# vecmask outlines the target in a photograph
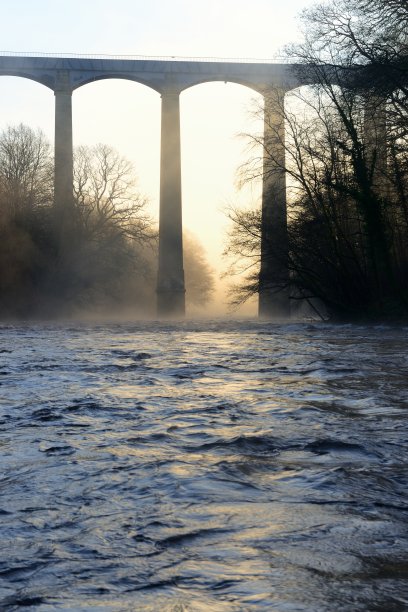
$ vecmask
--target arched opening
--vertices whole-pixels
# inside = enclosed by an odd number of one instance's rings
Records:
[[[45,281],[45,263],[53,259],[53,239],[49,213],[53,200],[52,194],[53,170],[52,162],[54,135],[54,96],[52,90],[28,78],[17,76],[0,76],[0,83],[0,243],[0,317],[30,317],[35,312],[45,312],[38,289]]]
[[[160,165],[160,95],[152,89],[132,81],[120,79],[104,79],[90,83],[75,90],[73,94],[73,136],[74,146],[83,145],[107,144],[113,147],[122,155],[133,163],[137,174],[140,191],[149,198],[151,214],[158,218],[159,173]]]
[[[239,207],[252,207],[259,206],[262,186],[261,181],[252,182],[239,189],[239,169],[255,151],[248,151],[248,140],[242,134],[263,132],[263,120],[256,113],[252,113],[253,106],[262,105],[262,96],[247,87],[233,83],[212,82],[194,86],[181,93],[181,137],[183,204],[183,222],[185,231],[190,231],[200,240],[207,254],[209,262],[216,271],[216,290],[213,303],[207,311],[217,313],[225,313],[227,309],[227,293],[231,278],[219,278],[228,267],[228,261],[221,255],[224,251],[228,221],[225,210],[231,205]],[[252,300],[239,310],[239,314],[256,314],[256,300]]]
[[[100,301],[101,313],[132,317],[150,315],[154,312],[157,266],[157,256],[154,251],[155,242],[149,238],[157,226],[159,205],[160,163],[160,97],[157,92],[138,83],[122,79],[103,79],[88,84],[75,90],[73,96],[73,138],[75,163],[74,168],[74,191],[82,182],[84,188],[74,194],[87,219],[87,231],[96,236],[92,257],[87,262],[89,276],[93,278],[103,277],[103,297]]]
[[[40,128],[45,134],[52,145],[54,138],[54,95],[52,90],[45,86],[28,78],[17,76],[0,76],[0,131],[10,125],[17,125],[21,123],[25,124],[35,129]]]

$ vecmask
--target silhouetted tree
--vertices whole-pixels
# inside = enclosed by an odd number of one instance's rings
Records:
[[[99,144],[93,147],[81,146],[75,150],[74,163],[74,193],[76,204],[80,214],[81,223],[89,236],[97,239],[116,228],[117,232],[130,238],[143,241],[151,237],[151,220],[145,212],[147,199],[141,195],[138,189],[134,169],[131,163],[111,147],[104,144]]]
[[[42,130],[35,131],[23,124],[15,126],[9,126],[0,133],[0,208],[2,218],[15,216],[19,214],[33,211],[42,206],[49,206],[52,201],[53,166],[50,151],[50,146]]]
[[[145,212],[147,201],[138,191],[134,171],[130,162],[109,146],[100,144],[93,147],[79,147],[75,152],[74,181],[74,192],[83,230],[86,237],[84,245],[85,252],[79,255],[82,282],[89,278],[88,289],[95,296],[99,292],[99,301],[102,306],[120,308],[129,314],[132,308],[140,312],[147,309],[151,314],[156,298],[157,241],[158,232],[152,220]],[[184,249],[184,265],[187,289],[186,296],[187,307],[204,307],[210,301],[214,288],[214,277],[202,247],[198,241],[189,234],[185,234],[183,239]]]
[[[320,5],[303,14],[306,36],[305,43],[291,50],[291,55],[308,70],[316,84],[311,89],[288,93],[285,107],[281,107],[286,126],[286,141],[276,130],[275,139],[286,151],[285,169],[289,187],[289,261],[293,297],[319,297],[333,316],[347,317],[370,316],[402,316],[407,313],[408,250],[407,193],[407,150],[406,77],[406,31],[402,30],[397,36],[390,25],[391,17],[382,10],[390,3],[377,1],[370,5],[369,20],[378,27],[367,37],[363,36],[367,27],[363,17],[368,2],[336,0],[328,4]],[[254,263],[248,277],[234,294],[239,301],[257,290],[257,266],[259,262],[260,215],[251,211],[231,210],[229,215],[233,223],[227,251]],[[274,145],[267,148],[261,137],[254,137],[254,143],[262,145],[261,154],[246,165],[245,174],[251,178],[262,175],[262,162],[265,154],[272,168],[282,162],[274,156]],[[378,66],[379,56],[383,65],[388,61],[388,76],[384,76]],[[406,5],[395,2],[395,10],[406,14]],[[277,98],[274,104],[283,104]]]
[[[53,203],[53,161],[49,145],[43,133],[23,125],[7,127],[0,136],[0,314],[10,316],[21,316],[69,314],[79,308],[93,309],[103,301],[110,305],[119,303],[126,293],[124,288],[134,276],[141,286],[146,272],[143,250],[154,238],[153,224],[145,212],[146,200],[137,192],[132,166],[112,149],[102,144],[92,149],[81,147],[75,157],[75,234],[62,254],[59,248],[59,234],[54,222]]]
[[[131,298],[135,309],[146,306],[145,291],[140,290],[147,276],[152,273],[147,250],[152,248],[156,238],[153,221],[146,212],[147,199],[139,193],[133,165],[110,146],[101,144],[91,147],[82,146],[75,149],[74,162],[74,193],[76,208],[78,215],[78,246],[74,258],[71,257],[70,265],[75,271],[74,278],[77,284],[76,292],[85,308],[88,302],[96,303],[103,308],[120,308],[121,303],[126,308]]]
[[[23,125],[7,127],[0,135],[0,316],[20,317],[83,314],[122,314],[130,317],[154,312],[157,259],[157,230],[153,221],[146,212],[147,201],[138,190],[134,170],[130,162],[109,146],[100,144],[93,147],[79,147],[74,153],[74,198],[75,232],[62,251],[59,242],[59,229],[55,223],[53,204],[53,163],[50,147],[43,133]],[[211,296],[213,278],[200,246],[188,238],[185,251],[186,271],[190,286],[187,299],[205,304]]]
[[[53,164],[50,154],[50,147],[43,133],[39,130],[35,131],[27,126],[21,124],[16,126],[9,126],[0,133],[0,314],[26,316],[36,308],[41,291],[40,287],[47,274],[49,262],[55,259],[55,242],[53,238],[51,209],[52,199]]]

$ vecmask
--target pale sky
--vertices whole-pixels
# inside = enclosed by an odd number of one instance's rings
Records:
[[[273,58],[283,45],[298,39],[297,16],[302,9],[313,4],[314,0],[64,0],[0,0],[1,15],[0,32],[0,51],[163,56],[244,58]],[[221,209],[231,202],[256,205],[260,186],[238,192],[236,186],[236,169],[246,156],[245,141],[237,136],[242,132],[259,131],[261,126],[251,123],[249,115],[254,92],[242,86],[217,82],[196,86],[181,94],[183,209],[184,226],[199,238],[207,252],[210,263],[220,272],[227,264],[221,257],[226,221]],[[77,89],[73,95],[74,145],[103,142],[113,146],[134,163],[141,191],[149,197],[151,214],[158,216],[160,124],[160,95],[144,86],[121,80],[103,80]],[[0,81],[0,128],[22,122],[42,129],[53,142],[54,118],[54,97],[52,91],[30,80],[1,76]],[[218,292],[218,302],[224,302],[222,283]]]

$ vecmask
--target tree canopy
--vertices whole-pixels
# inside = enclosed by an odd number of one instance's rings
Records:
[[[244,169],[245,177],[251,179],[283,163],[274,152],[283,146],[285,150],[284,168],[288,186],[288,226],[291,299],[318,299],[329,316],[337,318],[363,318],[406,317],[408,310],[408,142],[407,138],[408,98],[407,30],[408,7],[406,2],[395,0],[333,0],[305,11],[302,15],[305,43],[287,49],[289,57],[307,67],[316,85],[286,93],[284,103],[278,92],[272,92],[268,104],[279,110],[285,122],[285,137],[272,125],[268,126],[275,140],[266,147],[262,136],[253,136],[253,142],[263,145],[261,155],[251,159]],[[235,299],[241,300],[258,290],[257,278],[260,254],[261,214],[255,211],[231,210],[232,227],[227,251],[237,258],[243,258],[251,267],[246,279],[235,290]],[[270,236],[269,253],[279,257],[279,247]]]

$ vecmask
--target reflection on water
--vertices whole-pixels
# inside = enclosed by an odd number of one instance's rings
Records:
[[[116,610],[231,611],[259,609],[285,611],[377,610],[390,612],[408,610],[407,487],[408,329],[206,322],[169,325],[35,325],[3,326],[0,330],[0,516],[1,520],[0,609],[13,610],[26,605],[38,610]]]

